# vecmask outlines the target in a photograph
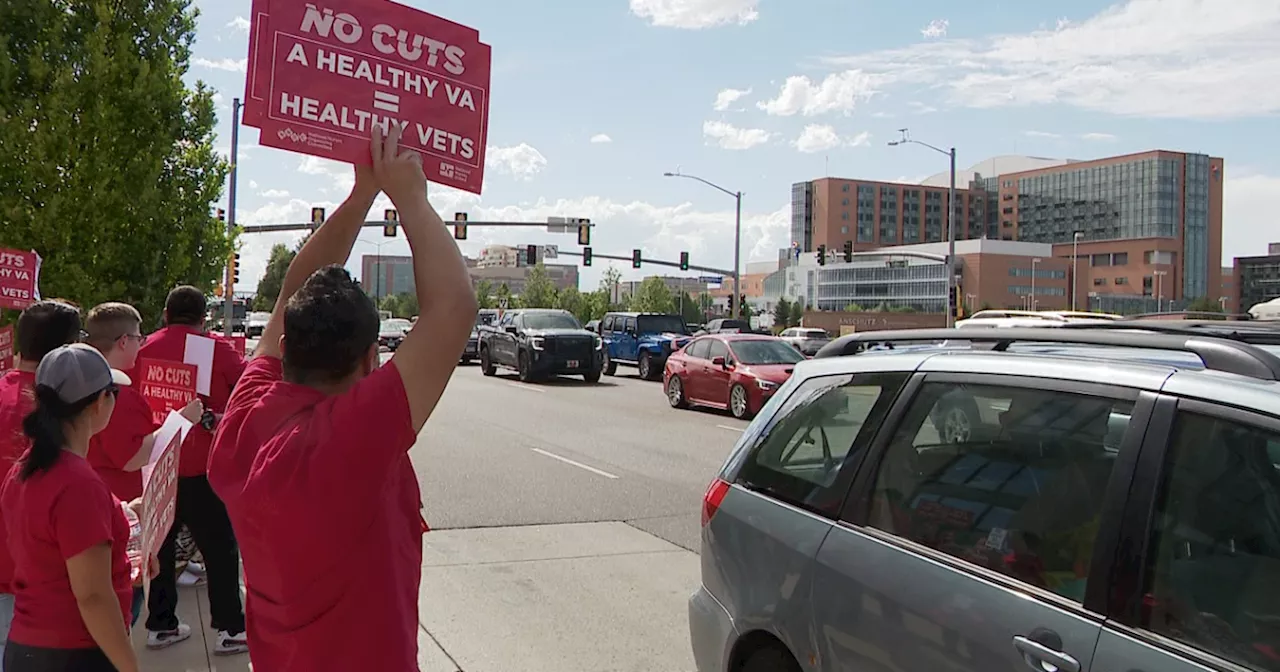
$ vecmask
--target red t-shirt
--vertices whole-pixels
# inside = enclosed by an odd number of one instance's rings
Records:
[[[23,420],[35,407],[35,374],[28,372],[12,370],[0,375],[0,474],[7,474],[10,468],[26,450],[29,444],[22,427]],[[5,543],[3,522],[0,518],[0,593],[13,593],[10,585],[13,575],[13,560]]]
[[[133,386],[121,386],[108,426],[91,439],[87,459],[114,495],[122,501],[129,502],[143,494],[141,470],[125,471],[124,466],[136,456],[145,438],[160,428],[155,422],[152,411],[145,398]]]
[[[243,559],[247,592],[246,609],[250,655],[255,668],[276,672],[314,672],[324,670],[417,670],[418,589],[421,575],[423,528],[419,487],[407,452],[416,439],[403,382],[395,363],[382,366],[341,395],[329,396],[312,388],[281,381],[281,360],[260,356],[249,363],[217,432],[209,464],[209,483],[227,506]]]
[[[239,353],[226,341],[220,338],[215,339],[209,396],[199,396],[207,409],[220,414],[226,409],[232,392],[246,365],[243,355]],[[185,354],[186,339],[188,335],[210,336],[193,327],[182,325],[171,325],[151,334],[140,350],[138,358],[182,362]],[[179,476],[186,477],[204,475],[213,435],[197,423],[188,433],[182,445],[179,464]],[[140,380],[140,371],[136,368],[128,374],[134,380]]]
[[[9,635],[10,640],[27,646],[64,649],[98,646],[84,625],[69,578],[65,561],[98,544],[111,544],[112,582],[119,601],[123,623],[129,623],[131,616],[132,589],[127,548],[130,529],[120,503],[85,459],[65,450],[52,467],[24,481],[17,479],[21,468],[15,465],[10,471],[0,492],[0,505],[9,535],[6,543],[15,561],[13,585],[15,596],[14,618]]]

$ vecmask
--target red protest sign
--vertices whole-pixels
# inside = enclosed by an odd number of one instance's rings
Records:
[[[148,359],[140,359],[137,368],[141,381],[133,381],[139,386],[142,396],[147,399],[155,420],[159,424],[163,424],[170,410],[180,410],[196,397],[197,366],[178,362]]]
[[[13,368],[14,364],[14,342],[13,338],[14,330],[12,326],[0,327],[0,373]]]
[[[144,487],[142,511],[143,558],[149,558],[156,554],[163,543],[174,521],[179,458],[181,449],[181,432],[174,432],[159,458],[151,467]]]
[[[487,134],[491,50],[473,30],[420,11],[384,0],[327,0],[323,3],[282,2],[271,4],[265,31],[257,31],[255,71],[249,86],[251,97],[264,96],[265,107],[259,126],[261,144],[352,163],[370,162],[369,139],[373,127],[394,124],[402,129],[401,147],[421,153],[427,179],[475,193],[481,191]]]
[[[17,250],[0,248],[0,308],[9,308],[21,310],[39,300],[38,281],[41,258],[35,251],[24,252]]]

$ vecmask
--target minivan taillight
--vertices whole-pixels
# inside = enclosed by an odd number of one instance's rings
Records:
[[[717,511],[730,488],[730,484],[719,478],[715,478],[710,484],[705,493],[703,501],[701,522],[702,526],[706,526]]]

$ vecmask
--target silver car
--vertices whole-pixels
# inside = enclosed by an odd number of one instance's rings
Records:
[[[793,327],[783,330],[778,336],[787,341],[795,347],[803,354],[810,357],[816,355],[818,351],[832,340],[828,333],[824,329],[801,327]]]
[[[702,510],[701,584],[689,601],[690,640],[699,672],[1058,672],[1280,671],[1280,356],[1280,333],[1233,331],[1222,329],[1056,329],[928,330],[863,334],[840,338],[813,360],[802,362],[745,432],[705,495]],[[972,410],[966,432],[948,434],[937,420],[957,406]],[[947,345],[877,349],[866,346],[923,340]]]

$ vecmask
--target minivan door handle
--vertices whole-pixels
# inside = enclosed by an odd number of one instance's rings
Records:
[[[1071,656],[1063,652],[1055,650],[1024,636],[1015,636],[1013,640],[1014,648],[1020,652],[1028,666],[1039,672],[1080,672],[1081,666],[1079,662]]]

